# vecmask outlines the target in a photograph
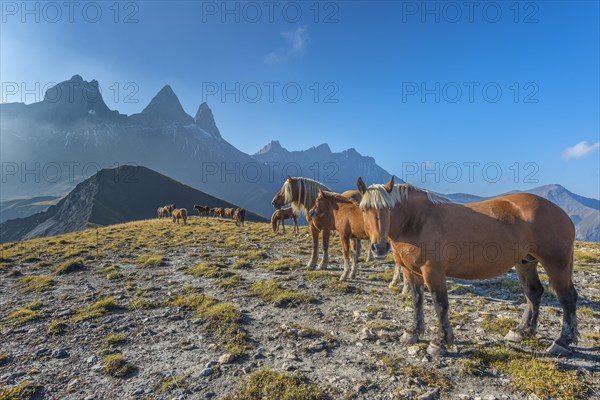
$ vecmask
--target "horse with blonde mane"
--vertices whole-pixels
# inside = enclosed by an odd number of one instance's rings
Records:
[[[245,218],[245,213],[247,211],[243,208],[236,208],[233,214],[233,218],[235,222],[236,226],[244,226]]]
[[[291,207],[287,207],[289,208],[284,208],[276,210],[272,215],[271,220],[273,232],[276,233],[279,231],[279,227],[282,226],[284,235],[285,233],[285,219],[293,219],[293,233],[299,232],[298,221],[298,217]]]
[[[309,226],[313,244],[311,257],[307,265],[309,268],[326,269],[328,264],[328,252],[330,231],[327,229],[319,230],[313,223],[307,211],[312,208],[320,190],[330,191],[330,189],[321,183],[311,179],[302,177],[295,177],[293,178],[289,176],[279,191],[274,197],[271,204],[278,210],[285,205],[290,204],[293,211],[297,213],[304,210]],[[323,257],[317,267],[318,247],[319,236],[322,232],[323,250]]]
[[[168,218],[169,216],[169,211],[167,207],[159,207],[157,210],[157,215],[159,219],[164,218]]]
[[[540,261],[563,309],[562,329],[559,337],[548,349],[549,353],[557,355],[571,355],[570,344],[576,342],[578,334],[576,312],[577,293],[573,284],[573,258],[575,231],[573,223],[563,210],[548,200],[532,194],[522,193],[503,195],[479,203],[454,204],[436,195],[409,185],[394,185],[393,176],[387,184],[366,186],[360,177],[356,185],[364,197],[360,204],[366,229],[376,256],[385,256],[391,247],[394,257],[402,266],[403,272],[408,278],[414,306],[413,326],[403,334],[403,341],[414,344],[424,332],[423,299],[423,284],[428,285],[438,319],[438,334],[426,350],[432,355],[443,354],[453,341],[453,334],[448,318],[448,301],[446,277],[475,280],[494,278],[506,272],[514,266],[525,293],[527,302],[521,323],[504,338],[511,341],[519,341],[536,331],[541,298],[544,290],[538,275],[537,266]]]

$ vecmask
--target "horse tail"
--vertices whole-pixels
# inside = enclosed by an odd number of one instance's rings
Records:
[[[275,211],[272,215],[271,220],[273,233],[277,231],[277,211]]]

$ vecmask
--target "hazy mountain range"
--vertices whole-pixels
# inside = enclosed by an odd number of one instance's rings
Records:
[[[127,164],[142,165],[203,192],[266,216],[272,213],[271,199],[288,175],[301,175],[320,180],[333,190],[340,191],[355,187],[357,175],[367,182],[385,182],[391,174],[379,166],[372,157],[363,156],[353,148],[334,154],[326,143],[303,151],[288,151],[277,141],[273,141],[252,155],[240,151],[222,137],[210,107],[205,103],[200,104],[194,117],[187,114],[169,85],[164,86],[140,113],[128,116],[109,109],[104,102],[96,80],[86,81],[78,74],[48,90],[43,100],[34,104],[10,103],[0,104],[0,156],[4,166],[2,188],[0,192],[0,221],[29,215],[45,208],[44,202],[58,201],[49,197],[63,197],[85,179],[91,177],[101,169]],[[578,239],[600,241],[600,214],[597,200],[584,198],[556,185],[530,190],[554,201],[567,211],[577,226]],[[456,202],[476,201],[482,197],[466,194],[453,194],[447,196]]]

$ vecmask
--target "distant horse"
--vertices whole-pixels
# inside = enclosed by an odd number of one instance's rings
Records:
[[[299,232],[298,221],[298,216],[291,207],[287,207],[289,208],[284,208],[276,210],[272,215],[271,220],[273,232],[278,232],[280,224],[283,228],[283,232],[285,235],[285,219],[292,219],[294,227],[293,228],[293,233]]]
[[[202,214],[202,213],[206,213],[207,218],[210,211],[210,207],[206,206],[196,205],[196,204],[192,207],[196,210],[197,210],[199,216],[203,215]]]
[[[162,218],[168,218],[169,216],[169,210],[165,207],[159,207],[157,210],[157,215],[159,219]]]
[[[211,208],[210,210],[216,218],[217,217],[223,217],[224,211],[224,209],[222,208]]]
[[[245,214],[246,210],[243,208],[236,208],[233,215],[233,219],[235,220],[236,227],[237,226],[239,225],[244,226],[245,218]]]
[[[233,216],[235,209],[233,208],[225,208],[223,211],[223,216],[226,218],[233,218]]]
[[[309,210],[309,214],[315,226],[321,230],[326,229],[338,232],[341,244],[344,263],[344,271],[339,279],[344,282],[348,278],[355,278],[359,254],[360,256],[361,241],[369,239],[364,227],[363,216],[358,204],[354,199],[362,197],[358,191],[358,196],[353,196],[353,199],[336,193],[320,191],[313,207]],[[352,251],[351,247],[354,247],[354,255],[351,262],[351,270],[349,266]],[[371,252],[369,248],[368,252],[367,261],[371,259]],[[346,195],[354,194],[347,191]]]
[[[187,211],[184,207],[179,209],[174,209],[172,213],[171,212],[173,222],[176,222],[178,225],[180,219],[182,220],[184,225],[187,223]]]
[[[565,355],[572,353],[568,345],[577,341],[576,301],[578,296],[572,281],[575,230],[572,221],[562,209],[548,200],[532,194],[522,193],[503,195],[482,202],[465,204],[449,204],[445,199],[407,184],[394,186],[393,177],[387,184],[366,186],[360,177],[356,185],[363,196],[360,206],[372,249],[379,256],[384,256],[390,249],[389,238],[394,256],[402,265],[404,274],[408,277],[414,305],[414,320],[412,328],[404,333],[403,341],[414,344],[424,331],[423,300],[423,283],[427,285],[431,293],[439,324],[438,336],[429,344],[429,354],[445,354],[445,346],[454,340],[448,317],[448,304],[446,276],[464,279],[487,279],[503,274],[514,266],[525,292],[527,303],[520,325],[506,336],[507,340],[520,341],[526,334],[535,334],[543,287],[538,276],[537,265],[539,260],[549,277],[550,283],[563,309],[561,336],[547,349],[550,354]]]
[[[167,205],[163,208],[166,208],[168,210],[169,214],[172,214],[173,210],[177,207],[173,204],[169,204],[171,205]]]
[[[308,263],[308,268],[326,269],[328,264],[328,252],[330,231],[327,229],[320,230],[312,224],[312,220],[308,214],[308,210],[313,207],[315,201],[318,194],[319,190],[323,190],[330,191],[330,189],[321,183],[308,178],[298,177],[288,177],[282,187],[272,200],[272,204],[276,209],[280,209],[284,205],[291,204],[293,210],[297,213],[304,209],[310,229],[313,244],[311,257]],[[322,231],[323,240],[323,258],[317,267],[318,245],[319,236]]]

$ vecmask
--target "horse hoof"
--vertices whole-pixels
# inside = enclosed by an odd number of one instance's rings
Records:
[[[560,356],[569,356],[573,353],[570,349],[563,346],[554,341],[552,345],[547,349],[547,353],[551,355]]]
[[[442,346],[440,346],[432,342],[431,342],[426,350],[428,355],[435,356],[443,356],[447,353],[446,349]]]
[[[517,331],[511,330],[505,335],[504,339],[511,342],[519,342],[523,339],[523,335],[519,332]]]
[[[328,266],[327,264],[319,264],[316,269],[319,270],[327,270]]]
[[[397,288],[397,283],[392,282],[388,285],[389,289],[391,289]]]
[[[412,333],[407,331],[404,331],[404,332],[401,339],[403,343],[408,344],[413,344],[417,343],[418,339],[418,335],[416,333]]]
[[[340,278],[340,281],[343,282],[347,280],[347,279],[346,275],[342,275]]]

